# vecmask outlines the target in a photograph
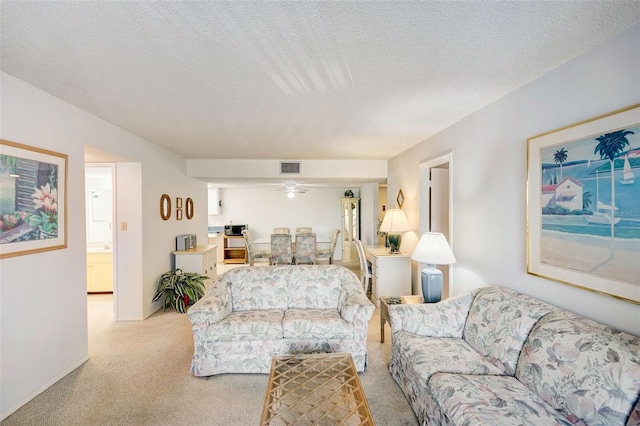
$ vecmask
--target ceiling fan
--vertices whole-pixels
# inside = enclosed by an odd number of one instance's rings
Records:
[[[301,187],[296,183],[294,182],[285,182],[284,187],[280,189],[277,189],[277,191],[284,191],[287,193],[287,197],[290,198],[294,198],[296,193],[297,194],[302,194],[308,192],[308,189]]]

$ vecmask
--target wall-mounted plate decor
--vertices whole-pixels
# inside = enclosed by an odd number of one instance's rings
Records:
[[[194,204],[192,198],[187,198],[186,201],[185,205],[186,213],[186,217],[188,220],[192,219],[192,218],[194,214]]]
[[[161,196],[160,203],[160,214],[162,219],[166,221],[166,220],[170,219],[171,215],[171,200],[169,196],[170,195],[164,194]]]

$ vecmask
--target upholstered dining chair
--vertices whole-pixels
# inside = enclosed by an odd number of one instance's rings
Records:
[[[256,246],[253,242],[253,238],[248,230],[242,230],[247,251],[248,262],[250,266],[254,266],[255,260],[262,260],[270,264],[270,250],[258,250]]]
[[[296,227],[296,234],[305,234],[312,233],[312,227]]]
[[[296,233],[295,240],[295,264],[315,264],[316,260],[316,233]]]
[[[372,276],[371,272],[368,266],[368,264],[362,243],[359,239],[355,240],[356,247],[360,262],[360,268],[361,272],[360,274],[364,292],[368,295],[371,290],[370,283]]]
[[[290,234],[290,228],[286,227],[278,227],[274,228],[274,234]]]
[[[329,261],[329,265],[333,263],[333,257],[339,235],[341,231],[339,229],[335,229],[332,233],[330,243],[328,248],[324,249],[316,249],[316,261],[321,259],[325,259]]]
[[[271,265],[276,265],[291,264],[293,260],[292,257],[292,239],[291,234],[280,233],[282,234],[271,234],[271,254],[270,261]]]

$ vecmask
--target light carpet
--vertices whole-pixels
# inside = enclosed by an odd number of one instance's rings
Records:
[[[112,304],[110,295],[90,295],[89,300],[89,360],[22,407],[2,422],[2,426],[25,425],[259,425],[269,375],[249,374],[227,374],[203,378],[190,376],[189,370],[193,347],[191,327],[187,315],[170,311],[159,311],[146,320],[139,322],[113,322],[111,318]],[[380,317],[377,309],[370,323],[368,337],[369,367],[360,377],[376,425],[417,425],[417,420],[401,391],[388,372],[390,353],[390,331],[387,324],[386,343],[380,344]]]

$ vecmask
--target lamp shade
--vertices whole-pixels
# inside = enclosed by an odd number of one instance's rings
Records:
[[[380,227],[380,232],[393,233],[400,233],[407,232],[411,230],[406,217],[404,213],[401,209],[388,209],[385,214],[382,223]]]
[[[419,241],[411,256],[411,259],[422,263],[426,263],[430,265],[447,265],[455,263],[456,260],[446,238],[442,233],[430,232],[426,232],[421,236]]]

